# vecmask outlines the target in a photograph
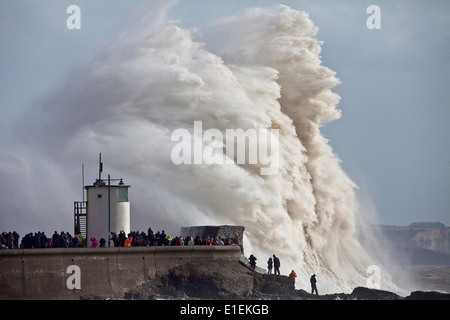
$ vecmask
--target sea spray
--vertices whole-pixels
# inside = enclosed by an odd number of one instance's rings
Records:
[[[80,159],[94,158],[101,151],[112,169],[119,172],[132,184],[132,226],[151,226],[157,224],[178,230],[181,226],[213,224],[233,224],[245,226],[245,253],[256,255],[260,267],[274,253],[280,258],[282,274],[288,274],[292,268],[298,273],[297,288],[309,288],[309,275],[317,274],[319,292],[348,291],[367,283],[367,267],[373,264],[357,240],[355,223],[359,208],[355,193],[356,186],[343,171],[327,140],[320,134],[320,126],[341,116],[336,107],[340,97],[330,90],[340,82],[332,71],[320,64],[320,43],[315,37],[317,30],[306,13],[282,6],[266,9],[248,9],[233,17],[220,20],[201,36],[194,32],[179,27],[164,17],[169,7],[161,3],[156,4],[148,14],[103,47],[87,65],[74,67],[64,84],[47,97],[22,126],[34,134],[20,137],[26,144],[24,154],[32,153],[50,163],[46,176],[57,186],[65,182],[49,172],[71,171]],[[262,164],[239,163],[234,159],[223,164],[174,164],[171,155],[176,142],[170,140],[174,131],[181,128],[190,131],[194,141],[201,138],[191,129],[196,121],[201,121],[204,128],[213,128],[224,133],[228,130],[278,130],[277,170],[275,174],[261,175]],[[382,279],[384,287],[392,289],[387,277]],[[2,176],[13,179],[2,167]],[[10,157],[26,158],[18,152]],[[38,177],[29,184],[40,183]],[[23,210],[33,210],[31,204]]]

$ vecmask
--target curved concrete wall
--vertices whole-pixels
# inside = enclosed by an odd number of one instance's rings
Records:
[[[123,293],[151,278],[161,275],[167,274],[169,269],[178,265],[199,260],[238,260],[240,256],[240,246],[177,246],[175,247],[87,248],[49,249],[26,249],[4,250],[0,251],[0,299],[78,299],[82,297],[87,298],[95,296],[106,297],[122,297]]]

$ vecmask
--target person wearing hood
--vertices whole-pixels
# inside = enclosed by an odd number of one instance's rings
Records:
[[[97,237],[91,237],[90,239],[92,244],[92,248],[96,248],[98,246],[98,242],[96,238]]]
[[[295,286],[295,283],[297,275],[293,269],[289,275],[289,277],[293,282]]]

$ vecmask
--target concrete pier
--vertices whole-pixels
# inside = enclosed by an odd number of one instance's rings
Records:
[[[121,298],[124,292],[154,277],[167,274],[169,269],[178,265],[200,260],[239,260],[241,250],[239,246],[169,246],[167,247],[129,247],[107,248],[68,248],[24,249],[4,250],[0,251],[0,299],[71,299],[90,298],[96,296],[104,298]]]

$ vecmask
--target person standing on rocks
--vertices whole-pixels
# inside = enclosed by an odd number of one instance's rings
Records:
[[[280,261],[278,257],[277,258],[275,254],[273,255],[274,269],[274,274],[276,274],[280,275],[280,270],[279,272],[280,265]]]
[[[315,277],[317,276],[314,274],[313,274],[310,279],[311,287],[311,294],[314,294],[315,291],[317,296],[318,294],[318,292],[316,284],[317,281]]]
[[[295,283],[297,275],[296,274],[294,270],[293,269],[289,275],[289,277],[293,282],[295,287]]]
[[[257,259],[252,253],[249,258],[250,262],[250,265],[252,269],[255,269],[256,267],[256,261]]]
[[[268,265],[268,274],[272,274],[273,262],[272,257],[269,257],[269,260],[267,261]]]

